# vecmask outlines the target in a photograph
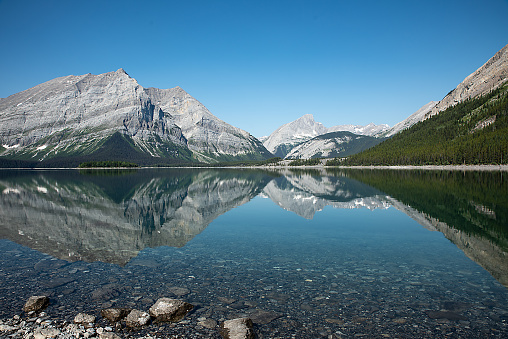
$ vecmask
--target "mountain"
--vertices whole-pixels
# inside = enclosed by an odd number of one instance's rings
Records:
[[[335,160],[327,164],[332,165],[430,165],[465,164],[508,164],[508,82],[488,94],[474,99],[470,99],[450,107],[442,112],[414,125],[410,128],[400,132],[384,142],[361,153],[350,156],[344,161]]]
[[[375,136],[381,134],[391,128],[386,124],[376,125],[373,123],[369,124],[364,126],[360,125],[339,125],[331,127],[327,130],[328,133],[340,131],[347,131],[358,135]]]
[[[335,132],[323,134],[308,141],[302,143],[295,147],[286,155],[286,159],[300,159],[323,158],[328,158],[343,157],[363,151],[380,143],[386,139],[354,134],[346,131],[341,131],[339,132]]]
[[[428,118],[439,113],[452,106],[471,98],[475,98],[488,93],[504,84],[508,79],[508,44],[507,44],[483,65],[474,72],[468,76],[453,90],[444,97],[431,111],[427,113],[426,118]]]
[[[425,115],[426,119],[396,134],[392,138],[373,148],[358,154],[353,155],[344,162],[334,161],[328,164],[363,165],[416,165],[435,164],[439,165],[454,164],[504,164],[508,162],[508,44],[485,64],[467,78],[453,91],[437,104]],[[447,107],[442,111],[438,110]]]
[[[385,137],[390,137],[405,129],[409,128],[415,124],[441,112],[445,110],[449,107],[468,99],[484,95],[497,88],[505,82],[508,78],[508,45],[506,45],[475,72],[471,74],[453,90],[448,93],[441,101],[432,101],[422,107],[406,119],[398,123],[388,130],[376,134],[376,136]]]
[[[326,133],[327,129],[320,122],[315,122],[312,114],[307,114],[292,122],[283,125],[276,130],[266,138],[263,143],[267,150],[276,156],[283,158],[290,152],[293,147],[321,134]]]
[[[436,101],[431,101],[422,107],[407,118],[393,126],[393,127],[379,133],[375,136],[382,137],[390,137],[400,132],[401,131],[406,129],[421,121],[425,120],[426,115],[439,103]]]
[[[145,163],[162,163],[197,160],[210,162],[232,159],[261,159],[271,156],[260,142],[246,132],[230,125],[213,116],[203,105],[179,87],[165,90],[142,87],[122,69],[118,71],[95,75],[66,76],[54,79],[24,91],[0,100],[0,155],[8,159],[44,161],[48,162],[57,159],[67,159],[71,162],[87,160],[129,160]]]
[[[372,123],[365,126],[357,125],[340,125],[327,128],[319,122],[316,122],[311,114],[307,114],[292,122],[288,123],[280,127],[267,137],[260,138],[264,146],[277,157],[294,159],[294,156],[288,158],[288,156],[294,148],[318,136],[333,132],[345,131],[361,135],[372,135],[381,133],[390,127],[387,125],[376,125]],[[321,137],[320,142],[330,145],[336,141],[330,140],[327,142]],[[323,151],[330,147],[321,145]],[[335,135],[330,135],[331,140],[335,138]]]

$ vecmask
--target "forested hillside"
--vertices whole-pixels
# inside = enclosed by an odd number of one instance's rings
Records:
[[[418,123],[376,146],[363,152],[351,156],[343,160],[337,159],[329,161],[327,165],[436,165],[459,164],[507,164],[508,152],[508,82],[486,95],[473,99],[469,99],[449,108],[427,120]]]

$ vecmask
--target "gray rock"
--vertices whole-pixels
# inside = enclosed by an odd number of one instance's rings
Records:
[[[457,313],[449,311],[438,311],[428,310],[424,312],[427,314],[429,318],[434,319],[439,319],[458,320],[467,320],[467,318]]]
[[[0,324],[0,332],[6,332],[13,331],[18,329],[18,327],[16,327],[4,324]]]
[[[209,319],[204,319],[199,321],[198,324],[199,325],[204,327],[210,329],[216,328],[218,324],[217,323],[215,320],[211,319],[207,318]]]
[[[253,321],[249,318],[238,318],[236,319],[228,320],[221,323],[221,328],[220,333],[224,339],[251,339],[255,338],[255,334],[253,328]]]
[[[120,339],[122,338],[118,335],[114,333],[108,332],[104,332],[99,335],[99,339]]]
[[[266,324],[282,316],[282,314],[274,312],[261,310],[256,310],[254,313],[250,314],[250,318],[254,323],[261,324]]]
[[[146,312],[139,310],[133,310],[127,315],[126,320],[126,326],[131,327],[141,327],[148,324],[150,320],[150,316],[151,315]]]
[[[149,310],[151,316],[153,316],[157,321],[164,322],[177,322],[181,320],[189,311],[193,309],[193,305],[183,301],[175,299],[165,298],[159,298],[156,302]]]
[[[27,301],[23,307],[23,311],[28,313],[32,311],[37,312],[41,311],[49,305],[49,297],[45,296],[31,296]]]
[[[111,308],[107,309],[101,310],[101,316],[111,322],[114,323],[119,321],[126,317],[131,311],[131,309],[123,308]]]
[[[79,324],[86,324],[95,323],[96,318],[95,316],[84,313],[79,313],[75,316],[74,321],[74,323]]]
[[[179,297],[190,293],[190,291],[188,288],[180,287],[170,287],[169,290],[170,292]]]
[[[120,293],[118,290],[117,285],[113,284],[110,285],[102,286],[98,288],[92,292],[92,299],[97,300],[109,300],[114,298],[118,296]]]
[[[55,328],[41,328],[43,329],[38,329],[34,331],[33,338],[36,339],[56,338],[61,332],[61,331]]]
[[[235,302],[237,300],[233,298],[223,297],[219,297],[221,296],[217,297],[218,300],[226,304],[231,304]]]

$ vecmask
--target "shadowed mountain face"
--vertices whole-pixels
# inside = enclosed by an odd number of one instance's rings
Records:
[[[323,171],[294,171],[268,172],[257,170],[218,170],[166,169],[162,170],[114,171],[4,171],[0,173],[0,236],[64,260],[100,261],[124,265],[143,248],[165,246],[182,247],[200,233],[219,216],[259,195],[269,198],[280,207],[308,219],[327,206],[346,209],[361,208],[372,210],[393,207],[403,212],[429,230],[441,232],[470,258],[482,266],[508,288],[508,183],[502,173],[425,171],[363,171],[359,170]]]

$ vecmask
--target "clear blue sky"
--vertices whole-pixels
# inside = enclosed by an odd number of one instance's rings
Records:
[[[442,99],[448,92],[508,43],[508,0],[446,1],[298,1],[241,1],[106,1],[40,1],[0,0],[0,97],[5,97],[59,76],[103,73],[123,68],[144,87],[170,88],[180,86],[202,103],[217,117],[258,137],[269,134],[279,126],[308,113],[327,126],[346,124],[386,123],[391,126],[404,119],[429,101]]]

